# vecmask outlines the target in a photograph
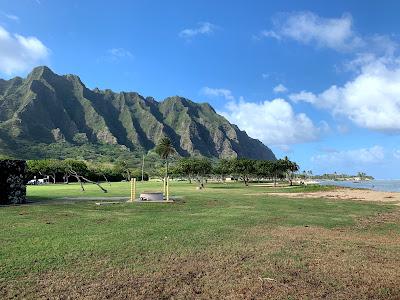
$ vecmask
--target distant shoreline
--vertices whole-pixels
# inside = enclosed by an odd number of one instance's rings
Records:
[[[345,180],[347,181],[324,180],[318,180],[318,185],[327,185],[334,186],[351,188],[360,189],[366,189],[374,191],[389,192],[400,192],[400,180],[378,180],[374,179],[374,180],[353,181]]]

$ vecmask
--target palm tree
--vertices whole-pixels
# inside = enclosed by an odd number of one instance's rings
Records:
[[[163,137],[159,142],[155,150],[157,154],[159,154],[160,157],[165,160],[166,166],[165,174],[165,178],[167,178],[168,174],[168,169],[169,163],[168,159],[170,155],[174,154],[176,152],[170,139],[166,137]]]

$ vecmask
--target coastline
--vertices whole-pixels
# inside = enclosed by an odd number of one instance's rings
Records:
[[[292,193],[288,192],[278,193],[268,193],[271,195],[282,196],[290,198],[324,198],[332,200],[354,200],[358,201],[381,202],[392,203],[400,206],[400,192],[394,192],[380,191],[365,189],[352,188],[336,187],[336,189],[329,191],[303,192],[298,192]]]
[[[323,180],[319,180],[317,184],[324,186],[335,186],[345,188],[367,189],[376,191],[389,192],[400,192],[400,180],[377,180],[373,180],[353,181],[345,181]]]

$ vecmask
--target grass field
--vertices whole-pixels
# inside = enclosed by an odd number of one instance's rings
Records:
[[[334,201],[323,199],[292,199],[264,194],[269,192],[329,189],[333,187],[297,187],[289,189],[250,186],[246,188],[241,184],[208,184],[203,192],[196,190],[194,185],[183,182],[171,182],[171,193],[179,200],[171,204],[127,203],[98,207],[90,197],[129,197],[129,183],[112,183],[106,195],[95,186],[86,184],[86,192],[81,192],[78,185],[28,186],[28,198],[34,202],[28,205],[0,207],[0,298],[79,298],[100,299],[112,298],[179,299],[208,298],[252,299],[400,299],[400,219],[399,206],[386,204],[355,201]],[[138,191],[161,190],[163,185],[159,182],[138,183]]]

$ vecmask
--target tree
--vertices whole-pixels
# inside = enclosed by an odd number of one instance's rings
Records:
[[[196,175],[199,186],[200,189],[204,188],[204,179],[207,175],[211,173],[212,169],[212,165],[210,161],[206,158],[194,158],[193,160],[192,158],[194,172]]]
[[[104,165],[99,163],[92,163],[88,166],[89,172],[90,172],[92,177],[96,177],[98,181],[99,178],[103,179],[111,186],[109,179],[110,176],[113,177],[113,169],[109,166]]]
[[[192,179],[194,175],[194,168],[193,159],[191,158],[182,158],[177,162],[176,169],[176,173],[180,174],[188,178],[190,184],[192,181]]]
[[[212,172],[216,175],[219,175],[221,179],[221,181],[225,182],[225,179],[226,177],[230,172],[231,171],[230,160],[226,159],[220,159],[217,163],[213,168]]]
[[[284,175],[286,168],[285,162],[281,159],[274,161],[272,165],[272,169],[271,170],[274,181],[274,185],[276,188],[276,182],[278,178],[284,178]]]
[[[269,160],[260,160],[255,162],[255,175],[259,178],[269,178],[273,177],[273,166],[274,162]]]
[[[242,158],[236,159],[238,158],[231,160],[231,171],[241,177],[245,185],[248,186],[250,175],[254,174],[255,172],[255,161],[250,159]]]
[[[191,179],[195,177],[199,185],[199,189],[204,187],[204,178],[212,172],[212,166],[211,161],[206,158],[197,158],[191,157],[193,158],[183,158],[178,161],[176,168],[176,172],[185,176],[189,178],[189,183],[191,183]]]
[[[84,186],[83,188],[82,180],[96,185],[105,193],[108,191],[104,188],[97,182],[90,180],[85,177],[88,172],[88,168],[85,162],[76,160],[69,159],[65,161],[64,162],[64,171],[67,175],[68,177],[70,176],[75,177],[80,184],[82,191],[85,191]]]
[[[293,180],[295,172],[297,172],[299,169],[299,165],[298,167],[297,163],[290,161],[288,157],[286,155],[282,162],[281,161],[282,166],[282,170],[284,170],[285,174],[286,174],[291,186],[293,185]]]
[[[124,160],[122,161],[118,161],[115,168],[117,172],[121,174],[126,180],[130,181],[131,177],[131,172],[128,163]]]
[[[56,175],[63,172],[63,165],[62,161],[54,159],[46,159],[44,160],[32,160],[28,161],[28,169],[31,174],[38,174],[44,177],[52,178],[54,185],[56,182]]]
[[[365,172],[358,172],[357,174],[357,178],[358,176],[360,180],[365,180],[366,176],[367,176]]]
[[[171,155],[175,154],[175,152],[176,152],[170,139],[166,137],[162,138],[156,147],[155,151],[161,158],[165,160],[165,178],[169,177],[168,176],[168,170],[169,162],[168,160]]]

